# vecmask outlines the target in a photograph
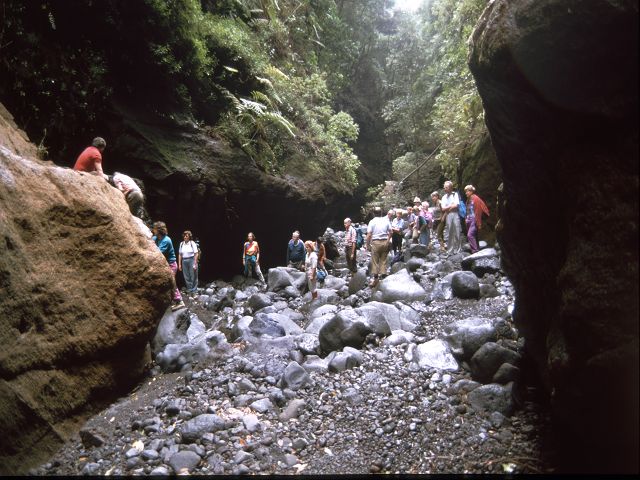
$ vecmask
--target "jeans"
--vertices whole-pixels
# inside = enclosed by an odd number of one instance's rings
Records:
[[[182,271],[185,283],[186,288],[188,292],[197,292],[198,280],[197,270],[195,267],[195,257],[184,258],[183,256],[182,263]]]
[[[430,231],[428,227],[426,227],[420,232],[419,239],[419,244],[424,245],[428,246],[429,245],[430,235]]]

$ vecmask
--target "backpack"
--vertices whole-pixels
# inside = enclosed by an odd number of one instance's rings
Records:
[[[364,237],[360,228],[359,226],[357,229],[356,227],[356,248],[359,249],[364,245]]]
[[[198,258],[200,262],[202,258],[202,253],[199,240],[197,238],[194,243],[196,244],[198,251]]]
[[[466,217],[466,203],[461,200],[460,199],[460,195],[458,195],[459,201],[459,205],[458,212],[460,217],[464,220]]]

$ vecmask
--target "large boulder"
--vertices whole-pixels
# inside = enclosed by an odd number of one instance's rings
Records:
[[[372,297],[373,300],[386,303],[391,303],[398,300],[408,302],[419,301],[424,300],[427,296],[426,292],[413,278],[405,268],[398,272],[385,278],[381,281],[377,290]]]
[[[484,106],[485,119],[503,174],[503,189],[498,207],[499,222],[497,229],[503,267],[513,283],[517,297],[514,319],[551,400],[561,471],[637,473],[639,445],[639,338],[638,226],[639,212],[638,137],[638,1],[630,0],[611,2],[584,2],[576,0],[496,0],[488,5],[471,37],[469,64]]]
[[[497,334],[495,322],[490,319],[478,317],[471,317],[466,319],[460,320],[447,325],[444,329],[444,338],[448,343],[454,356],[463,360],[469,360],[477,350],[487,342],[496,340]]]
[[[94,411],[106,401],[114,400],[138,382],[150,357],[146,346],[170,301],[171,275],[167,262],[149,237],[147,229],[132,217],[123,195],[101,178],[30,158],[36,148],[28,146],[26,135],[14,129],[9,114],[2,108],[0,114],[0,429],[0,475],[23,472],[45,459],[75,431],[74,418]]]
[[[472,271],[479,279],[487,273],[492,274],[500,271],[501,268],[500,263],[500,259],[496,250],[492,248],[488,248],[477,252],[466,257],[461,262],[462,269]]]
[[[452,274],[451,282],[452,292],[456,297],[464,299],[479,299],[480,291],[478,279],[474,273],[466,271],[459,271]]]
[[[326,353],[341,350],[346,346],[360,348],[364,342],[367,335],[373,332],[368,325],[365,319],[352,309],[346,309],[341,311],[325,324],[319,331],[319,338],[321,350]]]

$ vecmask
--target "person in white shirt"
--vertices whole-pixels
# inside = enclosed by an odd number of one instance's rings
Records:
[[[315,244],[311,241],[306,241],[304,244],[306,253],[305,258],[305,268],[308,288],[312,296],[312,301],[316,299],[318,295],[317,288],[317,254],[315,251]]]
[[[140,188],[133,178],[120,172],[115,172],[113,176],[107,177],[110,183],[123,193],[132,214],[133,215],[139,218],[145,219],[144,206],[144,197]]]
[[[461,228],[458,212],[459,204],[460,200],[457,193],[453,191],[453,183],[447,180],[444,184],[445,193],[442,198],[441,205],[444,221],[448,230],[447,247],[447,253],[452,254],[459,253],[462,247]]]
[[[183,272],[186,287],[188,294],[193,294],[197,293],[198,279],[197,271],[199,256],[199,250],[197,244],[193,241],[191,231],[187,231],[183,232],[183,240],[180,244],[179,248],[178,263],[178,269]]]
[[[392,232],[391,225],[386,215],[384,216],[380,207],[374,207],[374,218],[369,222],[367,231],[366,244],[367,249],[371,251],[371,271],[373,278],[370,284],[371,288],[377,286],[379,282],[379,277],[386,274],[387,259]]]

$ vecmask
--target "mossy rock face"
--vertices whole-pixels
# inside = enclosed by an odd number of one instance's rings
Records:
[[[499,231],[503,265],[515,287],[517,298],[514,319],[526,339],[527,353],[533,360],[551,397],[563,470],[586,472],[637,472],[638,464],[638,182],[638,4],[634,1],[607,2],[496,0],[486,8],[471,38],[470,66],[485,108],[485,119],[504,178]]]

